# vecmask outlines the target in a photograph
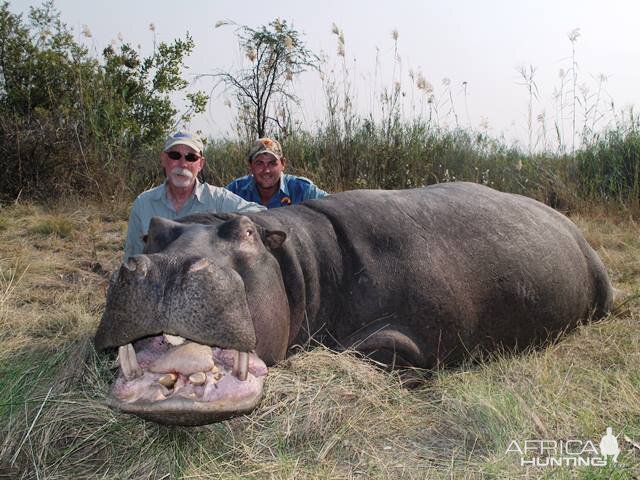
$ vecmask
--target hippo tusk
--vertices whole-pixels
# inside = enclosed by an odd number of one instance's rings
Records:
[[[249,353],[245,352],[236,351],[235,359],[234,360],[233,375],[237,377],[240,381],[245,381],[247,378],[249,366]]]
[[[118,350],[120,367],[126,379],[131,380],[141,376],[143,373],[137,361],[135,351],[131,343],[124,346],[120,346]]]
[[[167,334],[165,332],[164,337],[165,342],[170,344],[174,346],[177,346],[182,344],[185,342],[185,338],[180,336],[173,335]]]

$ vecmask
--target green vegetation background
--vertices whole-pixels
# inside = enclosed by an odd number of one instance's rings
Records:
[[[7,203],[19,198],[49,201],[71,195],[94,197],[98,200],[128,199],[163,179],[156,153],[168,132],[205,108],[207,99],[203,92],[185,95],[187,111],[179,115],[169,96],[183,93],[189,82],[182,78],[183,60],[195,48],[190,36],[156,46],[152,55],[143,58],[128,43],[104,48],[101,58],[94,58],[61,21],[51,1],[22,15],[10,13],[8,2],[0,5],[0,139],[0,202]],[[356,113],[348,97],[351,86],[328,80],[325,85],[326,115],[313,132],[297,129],[292,121],[270,133],[281,139],[292,172],[308,176],[329,191],[359,188],[410,188],[444,181],[465,180],[487,184],[498,189],[528,195],[565,210],[590,203],[614,203],[637,214],[640,195],[640,123],[633,111],[617,120],[614,127],[598,133],[573,132],[583,139],[570,154],[564,144],[555,151],[522,150],[482,133],[463,128],[443,128],[429,116],[408,121],[399,114],[399,88],[390,88],[380,96],[382,119],[376,120]],[[202,177],[218,186],[247,171],[243,156],[252,135],[244,117],[238,115],[238,138],[209,139],[206,153],[208,161]]]

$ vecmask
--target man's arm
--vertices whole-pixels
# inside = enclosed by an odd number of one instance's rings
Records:
[[[225,189],[220,189],[223,193],[220,207],[217,209],[221,213],[231,213],[229,212],[246,213],[266,210],[266,207],[252,202],[247,201],[241,197],[230,191]]]
[[[239,178],[232,181],[224,187],[224,188],[237,195],[239,192]]]
[[[304,193],[304,200],[321,198],[325,196],[330,195],[327,192],[319,188],[313,183],[310,180],[309,183],[306,187]]]

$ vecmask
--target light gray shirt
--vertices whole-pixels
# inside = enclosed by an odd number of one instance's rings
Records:
[[[197,180],[194,192],[177,213],[167,195],[166,182],[139,195],[134,202],[130,214],[125,248],[124,263],[133,255],[142,253],[144,247],[143,236],[147,234],[151,218],[156,216],[174,220],[191,214],[207,212],[216,213],[229,213],[233,212],[244,213],[266,210],[264,206],[246,201],[233,193],[221,187],[212,186]]]

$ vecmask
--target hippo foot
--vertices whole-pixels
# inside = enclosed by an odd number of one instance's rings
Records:
[[[222,420],[251,411],[257,406],[262,396],[263,386],[268,370],[263,361],[254,353],[207,346],[167,334],[142,339],[120,347],[118,356],[120,369],[106,403],[113,409],[159,423],[177,425],[201,425]]]

